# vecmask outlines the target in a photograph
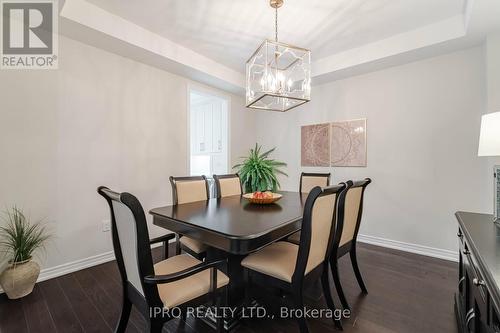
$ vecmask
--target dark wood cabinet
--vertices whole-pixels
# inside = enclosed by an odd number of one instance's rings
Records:
[[[459,241],[459,271],[457,291],[455,295],[455,311],[460,333],[500,333],[500,326],[498,306],[500,300],[498,296],[500,295],[498,284],[500,280],[500,228],[494,224],[492,215],[461,212],[457,212],[456,216],[459,223],[458,237]]]

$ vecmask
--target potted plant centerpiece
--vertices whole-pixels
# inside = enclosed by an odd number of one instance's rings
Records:
[[[237,169],[239,175],[244,189],[246,193],[253,193],[253,199],[265,199],[271,199],[273,196],[273,192],[275,192],[279,189],[280,185],[277,175],[280,174],[286,176],[288,176],[281,168],[286,166],[288,164],[270,158],[270,155],[274,152],[276,148],[271,149],[261,153],[261,147],[256,143],[255,148],[251,149],[248,157],[243,157],[243,162],[234,166],[233,169]],[[279,195],[275,195],[275,198],[279,198]]]
[[[15,299],[23,297],[31,293],[40,273],[40,267],[33,259],[33,255],[38,251],[43,249],[50,236],[45,226],[39,221],[32,224],[20,209],[14,207],[5,212],[5,225],[0,226],[0,247],[4,254],[8,259],[9,266],[3,272],[0,276],[0,284],[7,295],[11,299]]]

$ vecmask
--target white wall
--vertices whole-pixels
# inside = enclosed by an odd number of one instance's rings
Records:
[[[96,192],[97,185],[105,185],[117,190],[131,192],[140,199],[146,211],[153,207],[171,203],[170,175],[188,175],[187,88],[197,84],[181,77],[60,36],[60,69],[56,71],[0,71],[0,206],[4,208],[15,204],[25,209],[33,219],[45,218],[55,232],[55,237],[48,249],[44,267],[50,267],[100,254],[112,250],[110,234],[101,232],[101,221],[110,217],[104,201]],[[254,144],[254,114],[243,109],[244,101],[240,96],[226,95],[231,99],[230,131],[236,134],[231,137],[231,155],[234,160]]]
[[[286,113],[259,112],[257,118],[257,141],[267,147],[278,147],[275,157],[288,163],[289,178],[283,179],[283,189],[297,190],[300,171],[332,171],[334,182],[371,177],[374,181],[367,190],[365,212],[360,234],[367,235],[446,250],[455,250],[457,225],[454,216],[456,210],[491,212],[492,208],[490,173],[486,159],[476,157],[481,115],[484,111],[485,93],[484,56],[480,47],[454,53],[313,87],[312,102]],[[367,117],[368,149],[368,166],[364,168],[301,168],[300,163],[300,126],[330,121],[354,119]]]
[[[485,42],[486,75],[487,81],[487,112],[499,112],[500,110],[500,37],[500,32],[489,34]]]
[[[266,147],[278,147],[275,157],[287,161],[290,177],[283,180],[283,189],[297,190],[300,171],[332,171],[336,182],[354,178],[372,177],[373,182],[367,192],[365,216],[361,233],[374,236],[443,249],[454,250],[456,246],[456,224],[453,214],[457,209],[485,212],[493,210],[489,160],[476,157],[480,116],[486,109],[486,57],[481,47],[467,50],[313,87],[313,102],[286,113],[244,110],[242,97],[231,95],[230,133],[232,161],[245,154],[256,140]],[[109,218],[107,207],[94,190],[101,184],[136,194],[146,209],[172,202],[168,175],[187,174],[188,149],[187,142],[187,87],[196,83],[164,71],[61,37],[60,42],[60,69],[56,71],[0,71],[0,207],[16,204],[25,209],[34,219],[43,218],[51,224],[56,236],[48,250],[44,267],[49,267],[85,258],[111,250],[110,234],[100,232],[101,220]],[[354,118],[368,117],[368,168],[300,168],[300,125]]]

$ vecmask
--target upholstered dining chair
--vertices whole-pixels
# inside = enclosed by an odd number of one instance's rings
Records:
[[[216,269],[217,265],[221,265],[225,261],[202,262],[187,254],[176,255],[159,262],[153,266],[146,219],[142,206],[136,197],[128,193],[118,193],[102,186],[98,188],[98,193],[105,198],[110,208],[113,246],[123,286],[123,299],[121,315],[115,331],[119,333],[125,332],[130,314],[132,305],[136,306],[147,322],[147,328],[142,332],[160,333],[165,322],[173,318],[174,311],[166,311],[178,307],[184,318],[188,307],[201,305],[211,300],[220,306],[222,301],[226,299],[226,290],[229,279],[225,274]],[[218,332],[223,332],[223,319],[221,315],[217,323]]]
[[[336,289],[340,300],[344,309],[350,309],[349,305],[344,294],[339,276],[338,263],[338,259],[349,253],[352,265],[357,281],[362,292],[366,294],[368,292],[362,277],[358,264],[356,251],[357,237],[362,217],[364,197],[364,193],[367,186],[371,183],[371,179],[367,178],[360,181],[348,181],[346,189],[341,195],[337,208],[339,215],[337,222],[330,260],[330,265]]]
[[[328,261],[331,252],[335,222],[337,217],[336,208],[338,198],[345,188],[344,184],[324,188],[316,187],[311,190],[305,203],[302,222],[302,230],[299,245],[284,241],[280,241],[272,244],[255,253],[249,255],[242,260],[241,264],[245,269],[245,276],[247,288],[252,281],[263,285],[276,287],[285,292],[292,294],[295,308],[304,309],[303,298],[303,287],[305,283],[321,280],[323,291],[328,307],[334,312],[335,306],[330,291]],[[297,318],[301,333],[308,332],[306,318]],[[342,328],[340,320],[334,318],[334,323],[338,328]]]
[[[170,180],[172,188],[173,200],[174,205],[200,201],[204,201],[209,199],[209,188],[207,180],[205,176],[175,177],[171,176]],[[207,245],[195,239],[185,236],[178,236],[176,250],[177,254],[180,254],[181,249],[202,261],[206,256]]]
[[[306,173],[302,172],[300,177],[299,190],[300,193],[309,193],[315,186],[325,187],[330,185],[330,181],[331,173]]]
[[[215,181],[216,189],[216,194],[217,198],[225,197],[229,196],[238,195],[242,195],[243,191],[241,181],[238,174],[215,175],[214,173],[213,177]]]
[[[330,185],[330,179],[331,173],[306,173],[302,172],[300,177],[299,188],[299,192],[302,194],[306,194],[310,192],[315,186],[325,187]],[[300,231],[299,231],[287,237],[287,241],[297,244],[299,244],[300,240]]]

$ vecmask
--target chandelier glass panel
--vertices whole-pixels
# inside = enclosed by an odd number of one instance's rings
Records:
[[[278,42],[277,33],[277,9],[281,6],[282,2],[275,0],[271,0],[271,5],[276,11],[276,41],[265,40],[246,63],[246,106],[250,108],[278,111],[286,111],[310,101],[311,81],[310,50]]]

